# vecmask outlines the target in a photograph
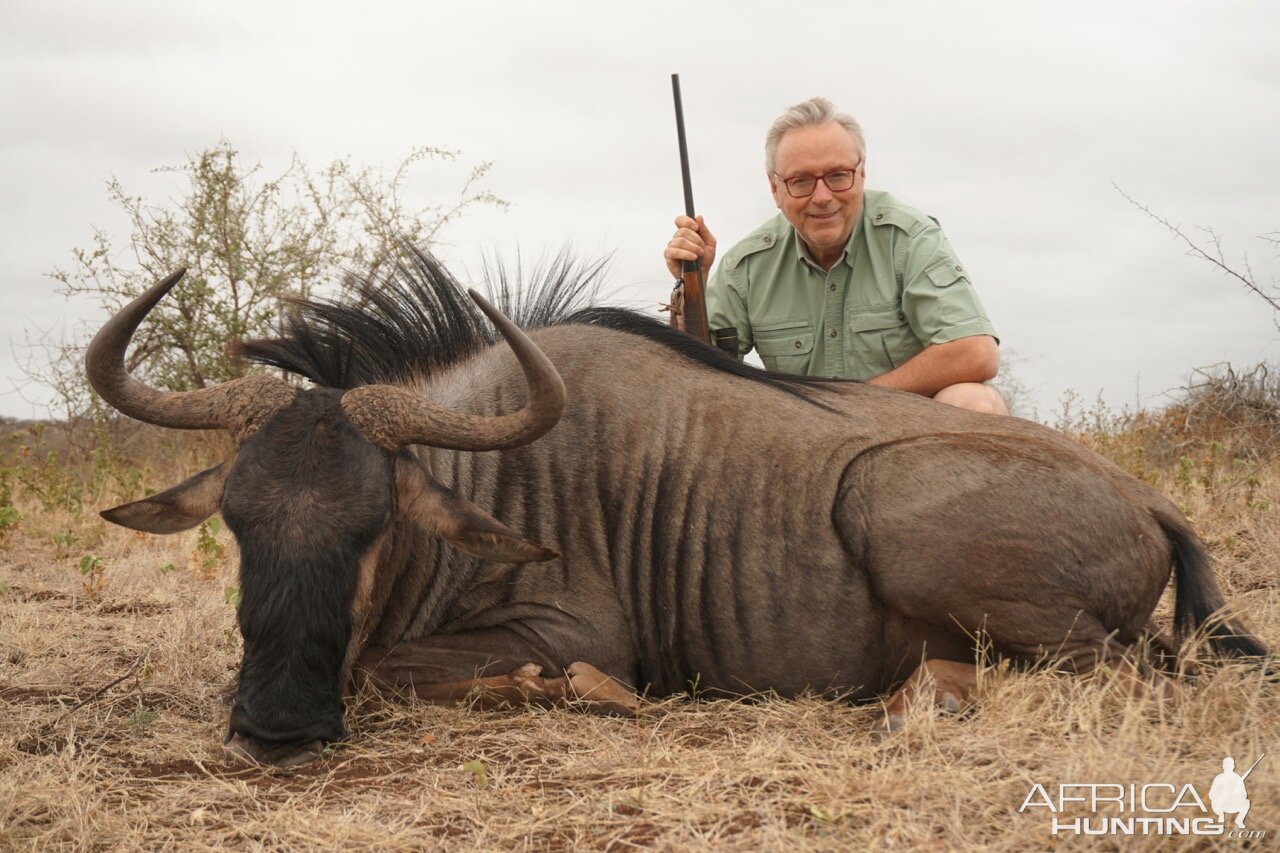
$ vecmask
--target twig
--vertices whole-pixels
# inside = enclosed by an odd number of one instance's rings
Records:
[[[1191,239],[1179,228],[1130,196],[1113,181],[1112,186],[1131,204],[1165,227],[1189,246],[1189,255],[1205,260],[1239,281],[1249,290],[1268,303],[1276,312],[1280,312],[1280,301],[1266,293],[1255,281],[1246,256],[1245,261],[1246,274],[1242,274],[1227,264],[1223,256],[1221,245],[1221,237],[1211,229],[1203,229],[1209,236],[1217,255],[1207,252]],[[1262,238],[1275,243],[1268,235]]]
[[[127,672],[97,690],[88,697],[82,700],[66,711],[53,721],[45,725],[45,729],[52,729],[69,716],[82,708],[98,699],[109,690],[135,674],[141,667],[146,658],[145,654],[137,659]]]

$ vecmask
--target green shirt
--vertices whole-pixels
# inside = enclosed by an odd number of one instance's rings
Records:
[[[996,335],[962,267],[936,221],[884,192],[865,191],[863,210],[840,260],[827,272],[813,262],[792,226],[779,214],[730,249],[716,266],[706,293],[710,329],[737,328],[739,357],[755,348],[769,371],[868,380],[896,368],[928,346],[975,335]]]

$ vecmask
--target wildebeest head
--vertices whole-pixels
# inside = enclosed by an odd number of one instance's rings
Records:
[[[514,350],[529,384],[529,402],[519,411],[493,418],[454,411],[399,385],[365,385],[345,391],[327,388],[300,389],[273,377],[249,376],[207,389],[163,394],[129,375],[123,359],[133,333],[149,311],[184,274],[178,270],[119,311],[97,334],[85,355],[89,380],[104,400],[126,415],[149,423],[181,429],[228,429],[238,447],[232,458],[162,493],[103,512],[105,519],[135,529],[164,534],[188,529],[220,511],[240,548],[241,600],[238,617],[245,648],[226,743],[233,753],[262,763],[291,764],[308,760],[321,744],[344,737],[342,695],[374,572],[394,517],[407,515],[464,551],[489,559],[518,563],[550,558],[556,553],[520,537],[483,511],[440,486],[403,447],[418,444],[462,450],[487,450],[520,446],[539,437],[556,424],[565,403],[565,388],[551,362],[514,324],[473,290],[472,296]]]

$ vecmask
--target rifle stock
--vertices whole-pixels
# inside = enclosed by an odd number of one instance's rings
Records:
[[[686,262],[692,265],[692,269],[685,265],[682,270],[682,285],[684,304],[684,328],[687,333],[707,343],[711,343],[705,299],[705,290],[702,271],[699,262]]]

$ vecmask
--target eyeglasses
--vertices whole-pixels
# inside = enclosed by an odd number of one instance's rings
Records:
[[[817,183],[820,179],[831,192],[840,192],[849,190],[854,186],[857,170],[861,166],[860,162],[853,170],[847,169],[835,170],[816,176],[802,175],[789,178],[784,178],[775,172],[775,175],[785,186],[789,195],[794,198],[805,198],[811,196],[816,189]]]

